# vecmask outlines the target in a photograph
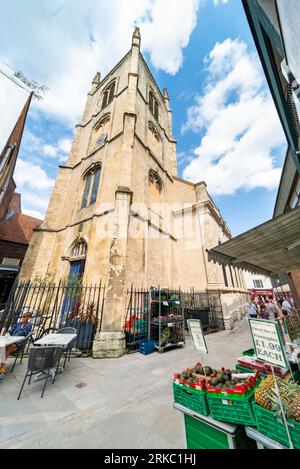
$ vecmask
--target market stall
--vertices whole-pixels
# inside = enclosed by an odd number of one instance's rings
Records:
[[[187,449],[253,448],[300,449],[300,403],[299,364],[300,350],[297,339],[290,339],[282,330],[278,321],[269,321],[258,319],[249,319],[249,332],[253,340],[253,349],[245,350],[241,357],[236,357],[236,369],[221,368],[214,369],[204,364],[203,355],[207,349],[200,325],[192,324],[190,329],[196,350],[200,353],[201,361],[194,366],[174,374],[173,385],[174,408],[183,413]]]

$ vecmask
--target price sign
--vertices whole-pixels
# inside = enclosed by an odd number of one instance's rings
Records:
[[[190,333],[192,337],[195,348],[197,351],[202,352],[208,353],[207,347],[202,328],[201,321],[195,319],[191,319],[187,321]]]
[[[249,323],[257,358],[265,362],[285,368],[289,366],[279,332],[278,323],[272,321],[257,319],[253,319],[249,318]]]

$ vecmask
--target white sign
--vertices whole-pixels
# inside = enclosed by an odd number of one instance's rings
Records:
[[[255,319],[249,319],[249,324],[252,336],[257,358],[263,361],[283,368],[288,367],[288,364],[278,328],[278,324],[275,322],[267,320]]]
[[[192,319],[188,320],[187,321],[190,333],[192,337],[195,348],[197,351],[202,352],[208,353],[208,352],[203,332],[201,322],[200,320]]]

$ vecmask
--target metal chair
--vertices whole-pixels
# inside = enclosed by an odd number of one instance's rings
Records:
[[[77,338],[74,338],[67,347],[63,350],[63,354],[65,358],[63,366],[64,369],[68,358],[68,361],[70,361],[71,353],[73,347],[76,342]],[[62,328],[57,331],[57,334],[77,334],[77,332],[75,328],[71,327],[66,327]]]
[[[28,385],[30,384],[32,376],[42,372],[46,374],[46,378],[44,386],[42,391],[41,398],[43,397],[50,373],[53,368],[55,368],[55,372],[52,381],[52,385],[55,381],[57,372],[59,365],[61,355],[63,351],[63,347],[41,347],[32,347],[29,352],[29,357],[28,361],[26,374],[23,381],[17,400],[19,400],[21,396],[27,377],[29,377]]]
[[[11,353],[10,355],[15,357],[15,359],[11,370],[11,374],[13,372],[15,365],[19,356],[21,355],[20,363],[21,365],[24,355],[26,346],[30,341],[32,337],[32,333],[31,333],[26,336],[25,340],[18,344],[17,345],[17,350]]]

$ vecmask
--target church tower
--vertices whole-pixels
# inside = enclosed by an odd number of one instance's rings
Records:
[[[94,341],[94,357],[116,357],[124,354],[124,340],[123,329],[126,306],[126,292],[130,285],[149,287],[153,285],[188,288],[192,286],[199,289],[222,288],[224,284],[221,267],[208,264],[205,248],[213,247],[220,240],[226,240],[230,235],[223,219],[207,192],[205,183],[193,184],[179,178],[177,174],[176,144],[172,131],[172,115],[169,96],[166,89],[161,93],[140,51],[141,41],[140,31],[137,27],[133,33],[131,49],[104,79],[98,72],[94,77],[81,121],[76,127],[73,144],[67,163],[60,167],[44,222],[35,232],[22,267],[21,279],[50,276],[56,281],[74,274],[82,276],[84,283],[98,283],[101,279],[106,285],[106,296],[101,330]],[[188,234],[178,229],[186,219],[190,221]]]

